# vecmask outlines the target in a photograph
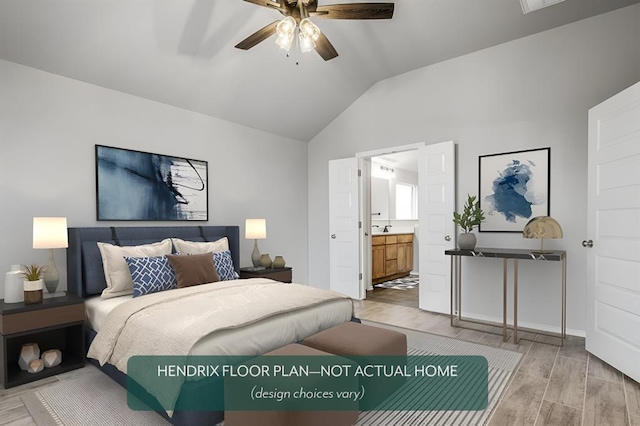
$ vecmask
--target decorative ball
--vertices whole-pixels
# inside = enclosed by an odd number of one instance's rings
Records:
[[[51,349],[43,352],[41,358],[44,363],[44,367],[48,368],[56,366],[60,364],[62,360],[62,355],[60,350],[56,349]]]
[[[23,345],[21,351],[20,356],[18,362],[21,369],[25,371],[29,370],[29,365],[31,361],[40,359],[40,351],[39,347],[37,343],[29,343]]]
[[[44,362],[40,359],[35,359],[30,362],[27,371],[30,373],[36,373],[41,372],[44,368]]]

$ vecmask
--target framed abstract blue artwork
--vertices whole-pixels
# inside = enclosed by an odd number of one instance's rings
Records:
[[[97,209],[97,220],[158,221],[208,221],[208,162],[105,146],[95,145],[96,165]]]
[[[550,216],[550,148],[536,149],[479,156],[479,201],[486,218],[479,226],[479,232],[521,232],[528,221],[535,216]]]

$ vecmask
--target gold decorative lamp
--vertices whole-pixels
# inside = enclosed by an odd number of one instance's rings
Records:
[[[548,216],[539,216],[531,219],[525,226],[523,230],[523,238],[540,239],[541,243],[540,250],[534,250],[533,253],[549,253],[553,250],[544,250],[543,245],[545,239],[552,239],[563,238],[563,232],[559,223],[554,219]]]

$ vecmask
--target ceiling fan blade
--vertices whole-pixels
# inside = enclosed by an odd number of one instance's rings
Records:
[[[284,1],[286,0],[273,0],[275,1],[267,0],[244,0],[244,1],[261,6],[271,8],[278,10],[283,10],[284,8]]]
[[[235,47],[240,49],[247,50],[253,47],[266,39],[272,35],[276,32],[276,26],[281,21],[274,21],[261,29],[252,34],[248,37],[236,45]]]
[[[352,3],[350,4],[341,4],[318,6],[312,15],[322,18],[329,19],[392,19],[394,10],[394,3]]]
[[[315,49],[320,56],[326,61],[330,60],[338,56],[337,52],[324,33],[320,32],[320,36],[316,41],[316,45]]]

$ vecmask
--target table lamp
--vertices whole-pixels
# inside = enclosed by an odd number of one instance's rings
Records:
[[[246,219],[245,230],[245,239],[254,239],[254,246],[253,251],[251,256],[252,262],[254,267],[258,267],[260,259],[260,253],[258,248],[257,239],[266,239],[266,219]]]
[[[49,249],[49,259],[43,277],[48,293],[52,294],[56,291],[59,281],[59,273],[54,260],[53,249],[60,248],[68,248],[67,221],[66,217],[33,217],[33,249]]]
[[[554,219],[548,216],[539,216],[531,219],[525,226],[523,230],[523,238],[540,239],[541,243],[540,250],[534,250],[533,253],[549,253],[553,250],[544,250],[543,245],[544,239],[555,239],[563,237],[563,232],[559,223]]]

